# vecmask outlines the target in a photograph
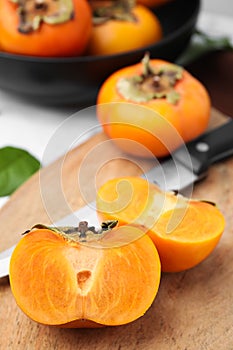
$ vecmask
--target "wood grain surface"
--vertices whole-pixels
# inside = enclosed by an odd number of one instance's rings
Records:
[[[1,278],[0,283],[0,350],[41,350],[48,349],[59,350],[82,349],[107,350],[111,349],[182,350],[233,350],[233,344],[233,208],[233,158],[212,166],[207,178],[195,186],[193,197],[202,198],[216,202],[226,218],[226,229],[219,244],[210,257],[198,266],[183,273],[163,274],[159,292],[151,307],[143,317],[128,325],[98,329],[62,329],[40,325],[27,318],[16,305],[11,292],[8,278]],[[152,162],[131,158],[119,152],[101,132],[89,140],[34,176],[17,190],[0,212],[0,251],[17,242],[20,238],[20,234],[37,222],[50,223],[59,219],[86,204],[86,201],[94,200],[96,187],[111,177],[127,175],[138,175],[152,167]],[[225,121],[224,117],[213,111],[211,126]]]

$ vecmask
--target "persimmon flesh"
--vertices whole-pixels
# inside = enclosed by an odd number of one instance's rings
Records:
[[[175,272],[185,270],[194,267],[209,256],[218,243],[224,230],[225,222],[223,216],[217,207],[211,203],[193,200],[191,200],[188,204],[186,211],[182,208],[168,211],[161,216],[156,224],[150,232],[150,236],[154,242],[159,252],[163,271],[168,272]],[[178,225],[176,227],[176,221],[178,221]],[[169,228],[169,224],[170,222],[171,230]]]
[[[148,183],[145,179],[134,177],[125,177],[107,181],[98,191],[97,202],[98,215],[101,220],[119,220],[119,224],[123,225],[131,223],[143,225],[147,229],[147,233],[153,241],[158,251],[161,261],[161,267],[163,272],[176,272],[192,268],[208,257],[217,245],[224,230],[225,224],[224,216],[216,206],[208,202],[192,199],[188,199],[180,195],[178,196],[171,192],[162,192],[156,185]]]
[[[80,242],[80,237],[76,240],[63,233],[55,232],[47,228],[34,229],[28,233],[20,240],[13,253],[10,265],[10,281],[12,292],[18,305],[26,315],[33,320],[46,325],[56,325],[62,327],[94,327],[106,325],[122,325],[133,321],[143,315],[153,302],[159,286],[160,278],[160,262],[156,248],[150,238],[138,227],[130,225],[115,228],[100,239]]]

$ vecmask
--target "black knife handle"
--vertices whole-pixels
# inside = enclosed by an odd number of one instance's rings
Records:
[[[232,120],[204,134],[192,141],[186,144],[187,149],[191,158],[192,169],[195,174],[200,175],[205,173],[210,165],[227,157],[233,154],[233,120]],[[189,164],[183,164],[190,167],[190,158],[188,162],[186,162],[187,159],[181,149],[174,153],[176,158],[183,163],[187,163]]]

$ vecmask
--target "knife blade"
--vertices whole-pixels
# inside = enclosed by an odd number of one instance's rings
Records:
[[[160,188],[167,191],[170,190],[182,191],[190,187],[194,183],[204,178],[207,174],[209,167],[214,163],[233,155],[233,120],[231,120],[226,123],[204,134],[176,150],[169,159],[167,159],[160,164],[158,164],[141,177],[160,186]],[[90,223],[90,225],[98,226],[99,224],[96,212],[96,207],[95,202],[91,202],[82,208],[54,223],[54,226],[76,226],[78,221],[80,221],[84,219]],[[0,278],[8,275],[10,259],[14,246],[0,253]]]
[[[3,277],[7,276],[9,273],[9,267],[11,255],[14,249],[15,249],[15,245],[0,253],[0,278]]]

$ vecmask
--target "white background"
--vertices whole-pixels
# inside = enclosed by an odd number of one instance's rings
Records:
[[[233,0],[202,0],[202,9],[205,11],[212,12],[220,14],[224,14],[229,16],[233,16]]]

